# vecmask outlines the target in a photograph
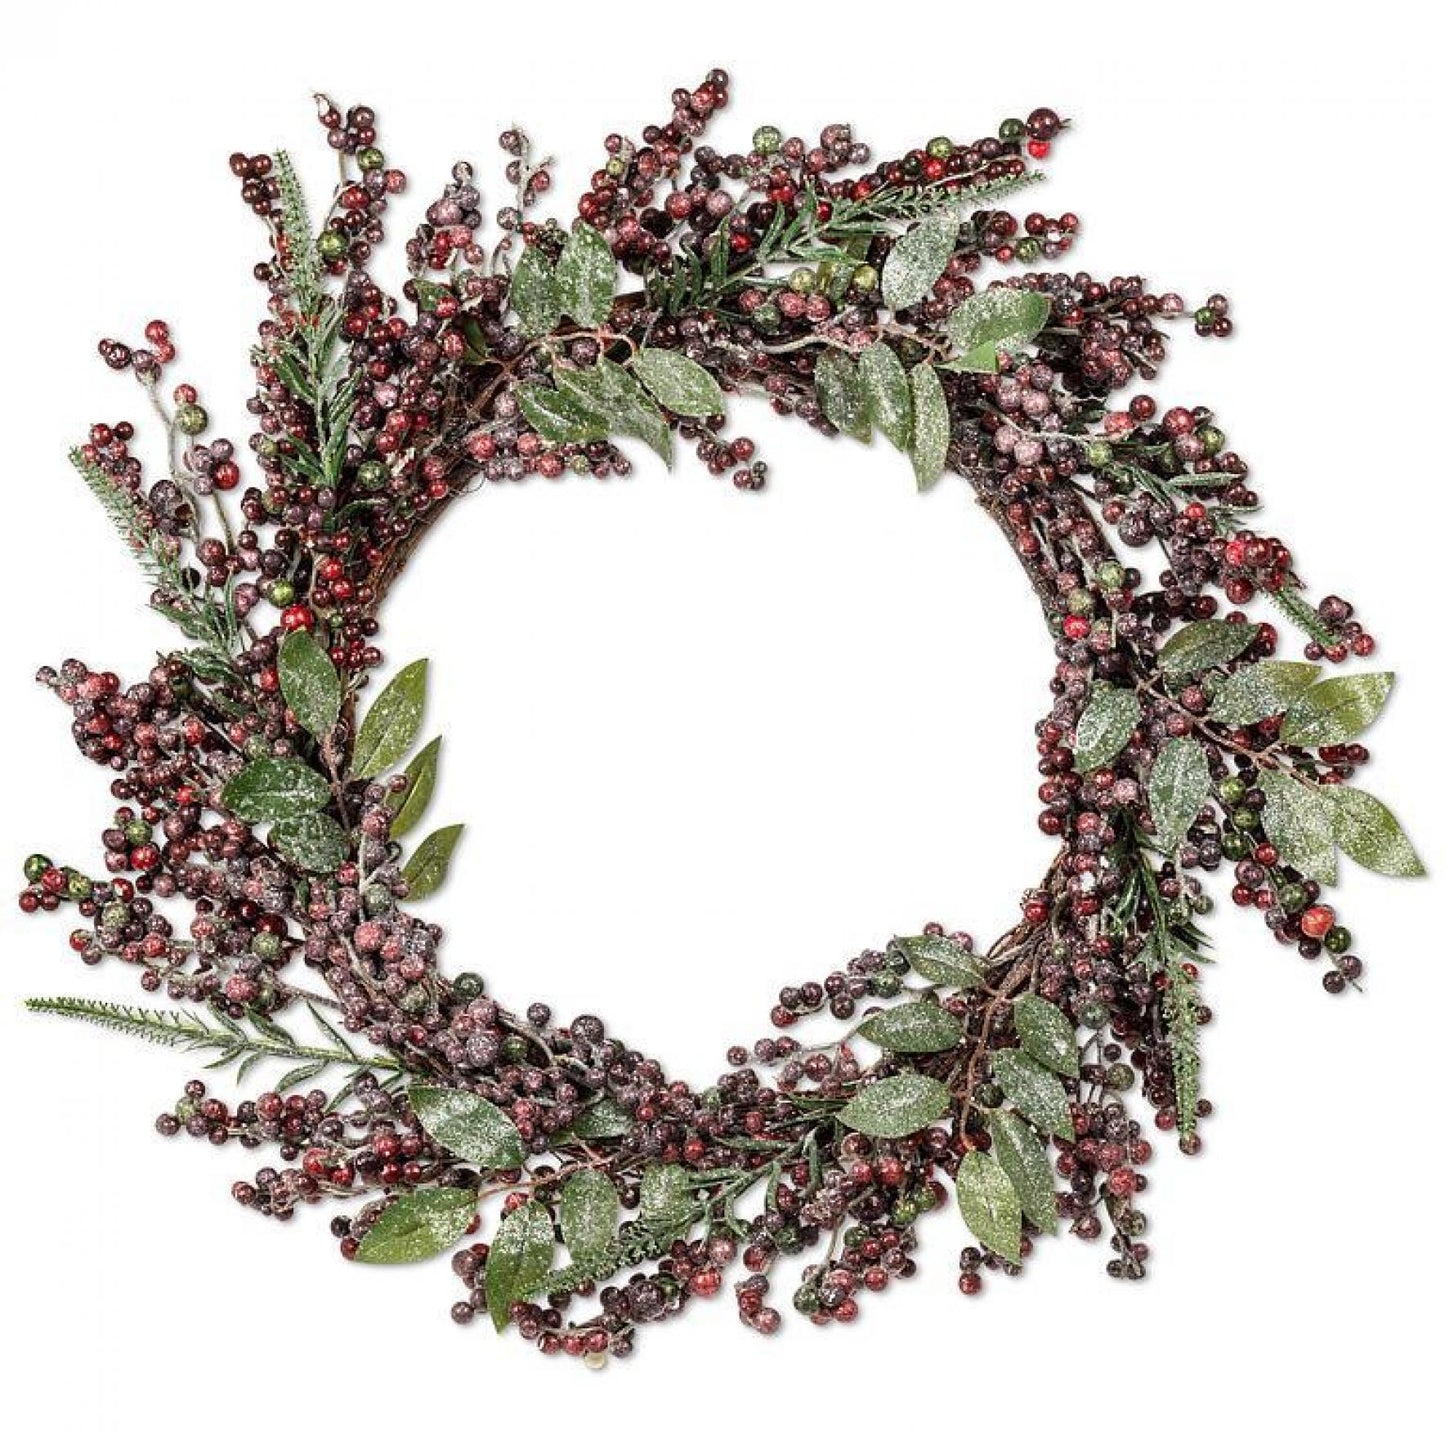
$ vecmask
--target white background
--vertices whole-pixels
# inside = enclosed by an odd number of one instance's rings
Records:
[[[138,392],[94,360],[94,341],[165,315],[217,421],[244,441],[245,351],[263,298],[246,273],[264,246],[224,164],[231,149],[288,145],[320,186],[331,174],[310,91],[377,106],[387,151],[415,180],[393,223],[416,217],[457,155],[473,156],[496,203],[495,132],[518,119],[562,159],[555,205],[566,216],[607,132],[666,118],[668,91],[723,63],[736,82],[717,134],[737,145],[762,121],[809,133],[844,118],[888,154],[940,131],[967,138],[1043,103],[1075,118],[1038,205],[1084,215],[1078,264],[1234,297],[1239,333],[1227,346],[1182,341],[1160,397],[1211,404],[1248,457],[1310,584],[1356,597],[1401,679],[1366,783],[1398,805],[1428,863],[1445,868],[1439,780],[1438,93],[1412,7],[1374,3],[1345,26],[1326,7],[1202,6],[780,7],[368,6],[46,6],[4,22],[4,517],[5,877],[31,848],[94,865],[107,779],[73,752],[64,710],[27,682],[36,665],[76,655],[134,678],[163,637],[138,580],[63,456],[91,419],[142,418]],[[1153,1276],[1141,1287],[1106,1281],[1104,1246],[1049,1243],[1025,1278],[964,1301],[955,1289],[956,1220],[929,1218],[921,1277],[866,1304],[860,1324],[763,1341],[738,1328],[726,1298],[644,1338],[633,1362],[595,1375],[446,1320],[454,1284],[445,1264],[387,1273],[343,1266],[319,1214],[279,1227],[230,1203],[227,1184],[258,1157],[155,1136],[149,1122],[195,1068],[186,1058],[19,1012],[26,993],[132,988],[118,966],[84,977],[63,943],[68,924],[3,915],[3,1311],[17,1338],[0,1352],[14,1438],[227,1442],[331,1427],[545,1437],[587,1421],[595,1439],[667,1433],[702,1442],[788,1431],[940,1430],[1022,1440],[1157,1432],[1176,1442],[1286,1429],[1317,1441],[1432,1437],[1439,1295],[1440,887],[1386,883],[1349,868],[1339,899],[1370,966],[1366,995],[1335,1000],[1252,919],[1217,913],[1206,1084],[1218,1107],[1203,1157],[1152,1169]],[[449,736],[437,819],[470,823],[451,886],[437,901],[455,966],[478,966],[507,999],[590,1009],[694,1079],[716,1070],[726,1043],[759,1033],[772,991],[935,916],[992,936],[1048,854],[1034,827],[1032,722],[1045,705],[1050,655],[1021,573],[959,483],[915,498],[904,462],[751,414],[774,474],[762,496],[739,496],[686,459],[671,477],[647,460],[628,484],[511,487],[466,501],[424,550],[386,620],[392,655],[433,658],[432,724]]]

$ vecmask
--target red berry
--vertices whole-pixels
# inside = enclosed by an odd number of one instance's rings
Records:
[[[1300,918],[1300,930],[1306,937],[1314,939],[1323,939],[1333,927],[1335,922],[1335,911],[1327,905],[1316,905],[1307,909]]]

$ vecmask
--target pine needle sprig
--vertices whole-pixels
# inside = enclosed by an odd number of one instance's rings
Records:
[[[294,298],[299,309],[307,315],[315,313],[323,293],[323,272],[304,192],[288,152],[280,149],[274,158],[282,221],[277,251],[282,270],[291,284]]]

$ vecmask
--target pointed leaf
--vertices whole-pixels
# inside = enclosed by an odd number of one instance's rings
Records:
[[[526,336],[539,336],[555,328],[561,316],[559,292],[553,264],[540,249],[528,246],[524,249],[513,272],[508,295],[509,302],[518,319],[520,330]]]
[[[965,1224],[984,1247],[1015,1264],[1021,1263],[1021,1240],[1022,1212],[1018,1195],[1004,1170],[991,1155],[975,1150],[966,1155],[961,1163],[955,1180],[958,1202]]]
[[[489,1313],[498,1332],[505,1330],[510,1321],[511,1306],[530,1297],[549,1273],[555,1249],[555,1230],[547,1210],[539,1203],[529,1202],[518,1206],[502,1220],[491,1243],[485,1275],[485,1287]]]
[[[1321,787],[1304,784],[1288,774],[1272,770],[1261,773],[1259,785],[1267,797],[1261,818],[1265,832],[1278,851],[1280,859],[1306,876],[1324,883],[1333,883],[1337,876],[1333,813]]]
[[[358,730],[351,761],[352,774],[359,778],[370,778],[397,765],[413,744],[419,731],[426,696],[427,660],[421,659],[402,668],[381,692],[364,716]]]
[[[1322,790],[1332,812],[1334,837],[1345,853],[1357,863],[1378,873],[1395,877],[1424,876],[1425,868],[1389,807],[1368,792],[1344,785],[1332,785]]]
[[[922,935],[914,937],[894,938],[893,945],[915,971],[931,981],[945,986],[963,989],[977,988],[983,986],[986,961],[966,951],[950,938],[940,935]]]
[[[817,359],[814,376],[816,391],[825,417],[842,432],[864,442],[871,440],[872,430],[867,397],[857,365],[851,357],[840,351],[830,349]]]
[[[662,412],[627,370],[604,357],[589,367],[557,367],[553,378],[562,393],[607,420],[609,432],[637,438],[653,449],[670,466],[672,458],[672,433]]]
[[[600,231],[585,221],[578,220],[564,245],[556,266],[555,279],[560,311],[584,327],[601,327],[611,312],[616,272],[616,263],[610,245]]]
[[[439,735],[417,753],[405,768],[407,787],[397,807],[390,832],[392,838],[403,836],[419,822],[433,794],[436,778],[441,740]]]
[[[913,424],[913,399],[907,375],[895,351],[886,342],[877,341],[864,350],[858,360],[859,372],[865,391],[871,419],[888,440],[901,450],[907,451],[911,440]]]
[[[1033,1127],[1012,1111],[1000,1110],[990,1116],[989,1127],[998,1160],[1018,1196],[1024,1216],[1044,1232],[1055,1232],[1058,1223],[1057,1206],[1052,1173],[1045,1145]]]
[[[641,1179],[639,1211],[641,1220],[648,1225],[674,1227],[687,1220],[693,1210],[694,1201],[687,1171],[677,1164],[648,1164]]]
[[[923,1053],[939,1052],[957,1043],[963,1035],[963,1025],[954,1015],[936,1003],[926,1000],[919,1000],[890,1007],[866,1019],[857,1030],[860,1035],[878,1047],[898,1052]]]
[[[300,817],[281,820],[272,826],[267,842],[284,858],[313,873],[331,873],[350,856],[350,846],[347,834],[330,815],[318,812]]]
[[[1036,994],[1026,993],[1015,1000],[1013,1007],[1014,1026],[1024,1050],[1033,1058],[1055,1073],[1077,1078],[1079,1071],[1079,1054],[1075,1026],[1059,1008]]]
[[[999,351],[1016,353],[1043,329],[1050,316],[1050,303],[1047,297],[1037,292],[1020,290],[1005,286],[995,286],[966,299],[946,319],[945,330],[953,347],[960,355],[948,364],[959,370],[989,373],[997,372]]]
[[[1166,678],[1178,680],[1224,664],[1239,656],[1256,638],[1259,628],[1253,623],[1207,620],[1187,624],[1171,635],[1159,652],[1158,660],[1161,671]]]
[[[950,436],[950,422],[945,394],[936,370],[924,361],[913,367],[910,373],[913,405],[911,455],[914,467],[916,483],[920,491],[930,489],[939,479],[945,470]]]
[[[633,367],[644,385],[657,401],[676,414],[689,417],[707,417],[724,413],[726,404],[723,392],[712,374],[692,359],[676,351],[664,348],[643,348],[634,358]]]
[[[1149,775],[1148,796],[1158,845],[1164,852],[1171,853],[1184,839],[1209,797],[1211,780],[1207,757],[1201,744],[1193,738],[1176,738],[1168,741],[1159,750]]]
[[[1313,686],[1291,705],[1284,718],[1279,735],[1284,744],[1303,747],[1332,746],[1352,741],[1372,723],[1383,707],[1393,686],[1394,673],[1382,672],[1332,677]]]
[[[1128,742],[1141,717],[1141,709],[1137,696],[1133,691],[1097,682],[1076,727],[1075,764],[1080,772],[1089,772],[1102,767],[1113,761]]]
[[[948,264],[958,237],[959,225],[958,216],[948,212],[941,212],[925,218],[896,241],[889,252],[882,271],[882,293],[885,304],[894,311],[914,306],[928,295]]]
[[[299,723],[313,738],[323,739],[330,734],[339,716],[342,694],[341,681],[330,656],[310,631],[300,629],[286,634],[278,650],[278,674],[283,697]]]
[[[573,1137],[584,1140],[620,1137],[628,1133],[633,1124],[633,1117],[626,1108],[610,1097],[604,1096],[577,1117],[572,1126]]]
[[[1216,692],[1210,707],[1210,717],[1232,726],[1245,726],[1282,713],[1308,689],[1320,672],[1319,665],[1303,662],[1265,660],[1242,668],[1223,680]]]
[[[1064,1088],[1057,1077],[1028,1054],[1016,1049],[1002,1049],[993,1055],[993,1077],[1020,1112],[1046,1134],[1072,1140],[1074,1136],[1072,1117]]]
[[[526,1153],[522,1138],[512,1119],[496,1105],[469,1090],[431,1085],[416,1085],[408,1090],[408,1102],[426,1134],[465,1161],[489,1170],[507,1170],[521,1167]]]
[[[562,1238],[575,1261],[583,1263],[603,1257],[617,1236],[620,1207],[618,1192],[608,1177],[599,1171],[588,1169],[573,1174],[564,1186],[558,1209]]]
[[[331,788],[325,777],[295,758],[265,758],[250,762],[225,784],[221,796],[222,806],[247,822],[277,822],[314,813],[331,800]]]
[[[609,434],[608,422],[594,411],[554,388],[535,383],[529,383],[518,388],[515,394],[520,410],[527,421],[544,440],[554,445],[582,444],[606,439]]]
[[[450,1248],[463,1236],[477,1213],[476,1197],[473,1191],[451,1188],[426,1188],[394,1198],[360,1243],[355,1257],[359,1262],[373,1264],[406,1264],[429,1258]]]
[[[404,865],[403,875],[409,886],[408,901],[415,901],[425,898],[436,892],[444,881],[454,852],[465,825],[457,824],[439,828],[427,836]]]
[[[904,1072],[881,1079],[864,1087],[837,1116],[847,1128],[878,1138],[898,1138],[917,1132],[944,1116],[951,1107],[951,1096],[947,1088],[939,1081],[918,1073]]]

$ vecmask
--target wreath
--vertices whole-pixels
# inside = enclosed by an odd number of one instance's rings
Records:
[[[1150,394],[1174,324],[1223,338],[1233,323],[1223,295],[1195,307],[1137,277],[1063,271],[1078,219],[999,205],[1032,185],[1066,123],[1046,108],[966,143],[942,136],[882,163],[841,123],[811,141],[763,125],[733,154],[698,141],[730,90],[716,69],[635,140],[612,134],[570,226],[535,214],[552,172],[520,129],[500,136],[511,195],[486,233],[473,168],[460,163],[404,246],[409,279],[390,296],[369,269],[403,176],[379,147],[373,110],[317,102],[341,175],[318,231],[286,153],[231,156],[243,200],[269,229],[248,446],[214,435],[195,386],[166,379],[176,354],[168,324],[151,321],[139,346],[103,340],[101,357],[138,381],[168,444],[162,471],[146,472],[129,421],[95,423],[71,459],[139,561],[179,641],[133,684],[73,660],[38,676],[70,710],[77,747],[112,775],[101,880],[37,854],[27,860],[23,910],[77,912],[71,944],[85,965],[119,959],[164,1009],[54,996],[28,1006],[210,1056],[210,1068],[286,1068],[253,1097],[229,1102],[192,1080],[158,1130],[279,1155],[232,1189],[239,1204],[278,1220],[323,1204],[344,1259],[383,1266],[450,1252],[462,1295],[450,1311],[594,1364],[632,1352],[639,1327],[722,1291],[728,1265],[740,1320],[765,1335],[780,1327],[779,1264],[794,1256],[791,1305],[816,1324],[855,1319],[863,1297],[913,1274],[920,1219],[954,1197],[972,1241],[959,1254],[960,1291],[1019,1272],[1043,1235],[1107,1236],[1112,1277],[1145,1273],[1146,1114],[1188,1154],[1200,1149],[1204,876],[1233,868],[1232,899],[1345,993],[1363,968],[1330,901],[1339,853],[1392,877],[1423,871],[1389,808],[1352,782],[1393,675],[1333,667],[1372,655],[1374,640],[1339,596],[1307,601],[1288,546],[1253,526],[1258,500],[1248,467],[1207,408],[1160,405]],[[586,1015],[562,1021],[542,1002],[509,1009],[475,972],[444,973],[441,928],[415,908],[442,883],[463,829],[453,823],[412,841],[437,784],[440,738],[420,743],[428,664],[403,665],[380,687],[379,613],[419,541],[455,498],[484,484],[628,475],[632,442],[671,462],[679,440],[744,493],[763,488],[768,467],[731,421],[735,400],[751,394],[828,436],[882,437],[908,457],[920,490],[956,473],[1002,532],[1036,591],[1057,657],[1037,735],[1039,824],[1058,854],[997,943],[929,924],[780,990],[764,1037],[730,1049],[717,1081],[696,1089]],[[1248,610],[1263,601],[1304,636],[1299,658],[1283,658],[1278,627]],[[1155,546],[1153,577],[1118,554]]]

